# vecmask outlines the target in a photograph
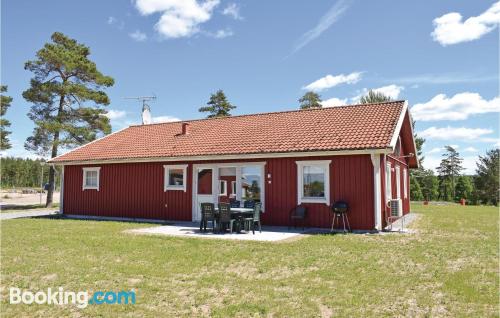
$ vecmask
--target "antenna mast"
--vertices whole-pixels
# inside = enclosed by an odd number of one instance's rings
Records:
[[[150,124],[151,122],[151,114],[150,107],[147,103],[147,102],[156,100],[156,96],[152,95],[154,96],[149,96],[129,97],[125,97],[125,99],[131,99],[135,100],[142,101],[142,124]]]

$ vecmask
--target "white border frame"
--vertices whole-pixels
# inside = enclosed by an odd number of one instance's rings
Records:
[[[408,197],[408,171],[406,167],[403,167],[403,182],[404,196],[403,194],[404,199],[407,199]]]
[[[164,192],[172,190],[177,191],[182,191],[186,192],[187,188],[187,172],[188,164],[185,164],[181,165],[164,165]],[[176,185],[169,185],[169,171],[174,169],[182,169],[183,171],[183,184],[182,186]]]
[[[391,162],[387,161],[386,164],[385,178],[386,182],[385,183],[386,203],[392,200],[392,166]]]
[[[297,167],[297,197],[298,205],[305,203],[318,203],[323,204],[330,205],[330,165],[333,160],[315,160],[313,161],[296,161]],[[325,194],[325,198],[320,198],[304,197],[303,192],[303,170],[304,166],[318,166],[325,169],[325,188],[324,190]]]
[[[101,167],[85,167],[81,169],[83,170],[83,171],[82,190],[82,191],[87,190],[95,190],[99,191],[100,183],[100,171]],[[93,171],[97,172],[97,184],[94,188],[94,186],[87,186],[86,183],[86,173]]]
[[[399,165],[395,165],[396,184],[396,199],[401,199],[401,169]]]
[[[224,180],[219,179],[219,196],[228,196],[228,193],[227,182],[228,181]],[[224,188],[225,192],[223,194],[221,191],[221,184],[224,183]]]
[[[234,196],[236,199],[236,194],[237,190],[236,181],[231,181],[231,192],[230,196]]]

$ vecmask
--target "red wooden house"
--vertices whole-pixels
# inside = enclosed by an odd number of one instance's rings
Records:
[[[358,105],[306,110],[277,112],[168,123],[131,126],[52,159],[51,163],[64,166],[61,190],[61,212],[70,215],[101,216],[111,217],[195,221],[200,219],[200,202],[226,202],[231,199],[261,201],[263,208],[262,223],[270,225],[289,225],[289,210],[300,204],[308,206],[308,225],[315,227],[331,227],[332,216],[329,206],[336,200],[348,201],[351,228],[365,230],[382,229],[389,215],[387,203],[390,199],[402,199],[402,215],[409,212],[409,169],[417,167],[411,119],[405,100],[385,103]]]

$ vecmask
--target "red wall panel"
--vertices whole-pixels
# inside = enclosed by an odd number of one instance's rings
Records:
[[[135,163],[88,165],[86,166],[100,166],[100,190],[82,190],[82,166],[66,166],[64,180],[64,213],[71,214],[173,220],[192,220],[192,164],[200,162],[192,162],[188,164],[187,191],[163,191],[164,162],[158,163]],[[352,229],[374,229],[373,167],[369,155],[260,159],[251,161],[266,162],[264,179],[265,193],[265,212],[262,217],[263,224],[272,225],[289,225],[289,211],[297,205],[297,166],[295,162],[299,160],[332,160],[330,167],[330,201],[345,200],[350,204],[349,218]],[[308,226],[321,227],[331,227],[332,217],[329,206],[322,204],[308,204]],[[247,160],[218,162],[242,162]],[[167,164],[181,164],[172,162]]]

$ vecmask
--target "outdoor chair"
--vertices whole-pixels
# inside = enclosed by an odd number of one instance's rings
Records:
[[[303,206],[295,206],[290,212],[290,220],[289,224],[293,224],[295,229],[296,227],[298,219],[302,222],[303,230],[305,229],[304,224],[306,219],[307,213],[307,208]],[[290,228],[290,225],[287,227]]]
[[[254,200],[247,200],[245,201],[244,202],[244,208],[251,208],[253,209],[256,203]]]
[[[230,207],[233,208],[240,208],[240,201],[236,200],[231,200],[230,203]]]
[[[253,234],[255,234],[255,225],[257,224],[259,228],[259,232],[261,233],[261,223],[260,219],[261,209],[262,204],[259,202],[254,204],[254,208],[253,215],[251,218],[246,218],[242,220],[245,222],[245,228],[252,229]]]
[[[226,203],[220,203],[218,204],[219,212],[219,218],[218,222],[219,230],[225,232],[225,231],[228,225],[230,229],[230,233],[232,233],[233,226],[235,219],[232,219],[231,214],[230,205]]]
[[[216,222],[216,220],[214,212],[214,204],[212,203],[201,203],[201,214],[200,231],[202,231],[206,232],[208,222],[212,222],[212,231],[215,232]]]

